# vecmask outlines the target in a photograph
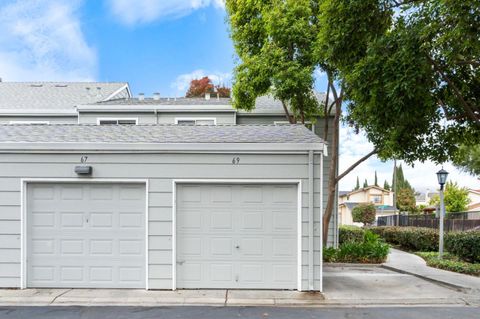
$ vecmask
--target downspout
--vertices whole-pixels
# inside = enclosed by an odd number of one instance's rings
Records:
[[[312,291],[314,290],[314,235],[314,199],[313,195],[314,187],[314,151],[310,149],[309,153],[308,170],[308,210],[309,214],[308,221],[308,229],[309,247],[308,254],[309,290]]]
[[[319,242],[320,256],[319,265],[320,269],[319,274],[319,291],[323,293],[323,240],[322,236],[323,232],[323,228],[324,200],[323,192],[324,186],[324,178],[323,174],[324,170],[324,163],[323,156],[329,156],[325,145],[323,150],[320,155],[320,168],[319,166],[320,172],[320,209],[319,213],[320,227],[319,231],[320,235]]]

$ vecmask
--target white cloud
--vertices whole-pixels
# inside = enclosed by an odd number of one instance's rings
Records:
[[[231,73],[213,72],[208,72],[202,69],[198,69],[190,73],[184,74],[179,75],[171,85],[171,87],[175,90],[177,94],[184,94],[189,87],[191,81],[195,79],[199,79],[203,77],[208,76],[212,81],[216,85],[225,85],[229,86],[231,79]]]
[[[393,161],[381,162],[377,157],[372,157],[360,165],[353,171],[340,181],[340,190],[350,190],[355,186],[357,176],[359,177],[361,186],[366,178],[370,184],[373,184],[375,170],[377,171],[379,183],[381,187],[386,179],[391,185],[393,170]],[[372,150],[373,146],[363,134],[355,134],[350,128],[342,127],[340,133],[340,172],[342,172],[352,164]],[[438,183],[435,173],[442,167],[430,161],[424,163],[416,162],[413,168],[398,160],[397,165],[402,164],[405,177],[416,190],[421,191],[428,189],[433,190],[438,188]],[[457,182],[461,186],[477,189],[480,189],[480,181],[476,178],[460,171],[451,164],[447,162],[443,167],[450,173],[448,180]]]
[[[141,23],[146,23],[165,18],[178,18],[187,15],[193,11],[202,8],[210,6],[217,8],[225,8],[224,0],[138,0],[134,2],[130,0],[107,0],[113,15],[120,19],[121,22],[127,25],[133,25]]]
[[[0,8],[0,59],[0,76],[8,81],[47,80],[90,80],[96,77],[96,67],[97,59],[95,50],[88,45],[81,30],[80,19],[76,13],[81,1],[43,0],[18,0]]]

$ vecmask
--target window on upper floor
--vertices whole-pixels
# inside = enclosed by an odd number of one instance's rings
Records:
[[[175,124],[180,125],[216,125],[216,118],[176,118],[175,120]]]
[[[376,204],[382,203],[382,195],[371,195],[370,197],[370,201]]]
[[[98,118],[97,120],[97,124],[100,125],[137,125],[138,123],[138,119],[136,118]]]

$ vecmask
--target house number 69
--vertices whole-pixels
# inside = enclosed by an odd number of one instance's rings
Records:
[[[240,157],[234,157],[232,160],[232,164],[234,165],[238,165],[240,161]]]

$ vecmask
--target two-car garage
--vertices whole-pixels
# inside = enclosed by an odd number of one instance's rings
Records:
[[[151,126],[132,126],[52,125],[44,126],[0,125],[0,287],[39,288],[47,287],[64,288],[209,289],[269,289],[322,290],[321,233],[323,159],[324,142],[303,126],[207,126],[203,127]],[[78,166],[90,168],[78,170]]]

